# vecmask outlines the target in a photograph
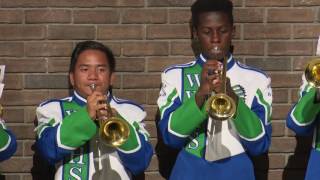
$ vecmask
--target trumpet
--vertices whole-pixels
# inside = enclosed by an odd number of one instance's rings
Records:
[[[315,59],[310,59],[312,60],[308,63],[304,73],[305,73],[305,77],[307,82],[312,86],[317,88],[320,87],[320,58],[313,58]]]
[[[226,71],[227,59],[228,58],[224,57],[223,62],[223,67],[222,71],[223,72],[219,71],[219,75],[221,76],[222,82],[222,91],[221,93],[217,93],[213,92],[206,105],[206,111],[208,112],[209,116],[216,120],[222,121],[226,120],[230,118],[235,114],[236,110],[236,106],[235,102],[231,97],[226,94]]]
[[[114,115],[112,109],[110,105],[107,101],[100,101],[99,104],[105,104],[105,108],[108,112],[109,117],[103,117],[99,119],[98,118],[99,124],[99,136],[103,143],[109,146],[116,147],[118,147],[125,143],[128,138],[130,133],[130,129],[128,123],[124,120]],[[96,85],[91,83],[90,87],[92,91],[95,91],[96,87]]]

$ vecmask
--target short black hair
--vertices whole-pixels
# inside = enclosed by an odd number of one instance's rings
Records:
[[[196,29],[199,23],[199,15],[204,12],[221,12],[226,13],[228,17],[231,24],[232,26],[233,24],[233,3],[229,0],[198,0],[191,6],[192,18],[192,26]]]
[[[74,49],[71,56],[71,60],[69,68],[69,73],[70,73],[74,72],[76,63],[77,63],[78,58],[81,53],[86,50],[97,50],[102,52],[106,55],[108,62],[110,70],[110,72],[114,72],[115,70],[115,58],[112,52],[108,47],[101,43],[94,41],[82,41],[84,42],[79,42]]]

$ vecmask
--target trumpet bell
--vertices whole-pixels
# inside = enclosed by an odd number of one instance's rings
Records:
[[[234,115],[236,111],[236,107],[235,103],[233,99],[227,95],[222,93],[218,93],[220,94],[215,94],[215,95],[210,97],[208,101],[207,111],[211,117],[215,119],[216,120],[224,121],[230,118]]]
[[[313,59],[308,63],[306,68],[305,71],[305,76],[308,83],[312,86],[316,87],[320,87],[320,58],[316,58],[314,59]]]
[[[130,132],[129,125],[121,119],[116,117],[112,117],[105,120],[103,120],[100,126],[99,133],[100,138],[102,139],[105,144],[110,146],[117,147],[121,146],[124,142],[125,143],[129,136]]]

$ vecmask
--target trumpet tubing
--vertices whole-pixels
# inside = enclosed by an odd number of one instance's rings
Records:
[[[104,117],[100,119],[98,119],[99,123],[99,136],[103,143],[109,146],[116,147],[120,146],[124,143],[125,143],[128,138],[130,134],[130,129],[128,123],[124,120],[120,118],[115,116],[113,113],[109,103],[108,104],[106,100],[104,101],[97,102],[100,104],[105,104],[105,109],[103,109],[108,111],[108,113],[109,117]],[[89,86],[93,93],[96,89],[96,84],[90,84]]]
[[[306,80],[310,85],[318,88],[319,86],[320,88],[320,58],[317,58],[313,59],[308,63],[306,68],[305,71],[305,76]]]
[[[111,117],[104,120],[100,120],[99,137],[103,140],[105,144],[115,147],[121,146],[124,142],[125,143],[129,136],[130,132],[129,125],[121,119],[116,117]]]

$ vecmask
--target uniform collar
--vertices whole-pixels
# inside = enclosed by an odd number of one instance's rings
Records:
[[[73,97],[72,95],[74,101],[79,105],[81,106],[85,106],[87,104],[87,100],[74,90],[73,95]],[[107,102],[111,102],[112,96],[108,91],[107,96]]]
[[[229,54],[229,57],[227,61],[227,70],[231,69],[235,63],[235,61],[232,55],[233,54]],[[207,60],[206,57],[202,54],[201,53],[197,59],[197,63],[199,63],[202,67],[203,65]]]

